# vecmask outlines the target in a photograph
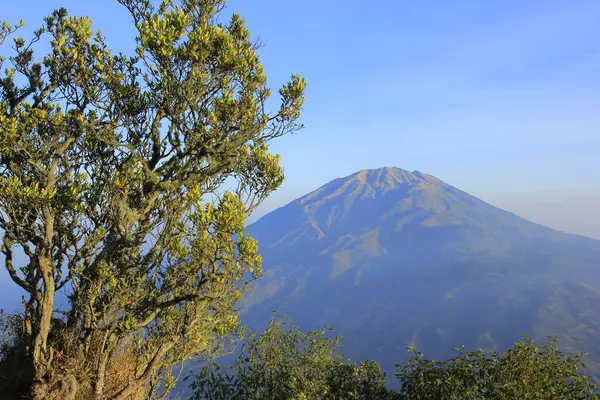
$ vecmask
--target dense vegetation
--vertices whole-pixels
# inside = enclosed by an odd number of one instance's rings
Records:
[[[274,316],[267,329],[262,333],[250,332],[239,342],[241,346],[234,362],[224,366],[207,356],[201,371],[183,378],[190,383],[191,399],[234,400],[254,399],[275,400],[292,399],[371,400],[450,399],[599,399],[597,387],[580,369],[584,367],[581,354],[567,355],[558,350],[556,339],[550,339],[542,345],[536,345],[527,336],[503,353],[477,351],[467,352],[463,347],[454,349],[458,355],[444,361],[424,358],[423,354],[413,347],[408,347],[413,356],[406,362],[395,367],[399,390],[393,390],[386,386],[386,377],[377,362],[372,360],[355,363],[344,358],[340,351],[342,343],[331,327],[305,333],[284,317]],[[22,315],[6,314],[0,311],[0,379],[15,375],[14,366],[19,365],[25,338],[22,328]],[[13,392],[3,391],[7,398],[19,398],[12,383]],[[129,361],[121,360],[120,366]]]
[[[218,19],[225,0],[164,0],[158,5],[149,0],[117,0],[130,15],[137,31],[135,53],[113,55],[100,31],[93,32],[90,18],[71,17],[63,8],[52,13],[28,41],[18,35],[23,24],[0,23],[0,45],[3,51],[12,43],[12,55],[0,59],[0,221],[5,269],[14,283],[24,291],[22,314],[0,315],[0,393],[6,398],[57,399],[124,399],[165,398],[178,380],[184,361],[195,358],[215,359],[243,334],[238,307],[249,282],[262,276],[261,260],[256,241],[245,233],[245,218],[284,180],[278,156],[269,152],[270,141],[302,128],[298,121],[304,100],[305,81],[296,74],[279,89],[280,101],[271,113],[268,109],[270,94],[255,43],[238,14],[225,24]],[[397,369],[403,388],[398,393],[387,390],[382,371],[373,360],[356,365],[337,354],[338,339],[328,337],[326,329],[306,334],[275,319],[265,333],[249,335],[243,343],[242,355],[231,371],[211,363],[192,381],[196,398],[320,399],[450,398],[454,396],[505,398],[584,398],[593,396],[590,381],[578,373],[579,356],[566,357],[549,345],[538,348],[526,341],[504,355],[461,352],[457,358],[442,363],[415,358]],[[68,308],[58,309],[55,300],[60,291],[67,293]]]
[[[274,318],[263,333],[253,333],[246,338],[235,363],[224,368],[213,362],[207,362],[190,386],[195,392],[194,399],[270,399],[328,399],[332,400],[419,399],[597,399],[596,387],[587,376],[580,373],[581,355],[565,355],[557,347],[557,340],[551,339],[541,345],[535,345],[532,340],[526,337],[504,353],[476,351],[468,352],[461,348],[456,348],[457,355],[451,359],[440,361],[425,359],[420,351],[412,348],[413,356],[406,363],[397,366],[396,376],[402,387],[397,391],[386,389],[384,373],[375,361],[362,362],[358,365],[343,358],[339,351],[339,337],[328,335],[328,328],[303,334],[296,325],[287,323],[286,319]]]

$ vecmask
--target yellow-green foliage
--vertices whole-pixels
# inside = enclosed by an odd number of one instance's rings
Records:
[[[170,375],[170,368],[186,359],[219,351],[222,341],[240,328],[236,307],[249,281],[263,273],[256,241],[244,233],[246,216],[284,180],[278,156],[269,152],[268,141],[302,128],[297,122],[303,102],[304,80],[295,74],[279,91],[282,104],[271,114],[265,109],[270,92],[253,40],[240,15],[234,15],[228,23],[215,23],[225,1],[213,0],[163,1],[158,7],[148,0],[118,0],[131,13],[137,32],[135,55],[112,54],[100,31],[94,33],[90,18],[70,17],[63,8],[49,16],[30,42],[16,36],[22,25],[0,24],[0,45],[15,47],[13,56],[0,60],[4,71],[0,77],[0,224],[7,269],[14,282],[28,292],[26,326],[35,375],[32,394],[39,399],[60,382],[48,380],[49,375],[84,381],[56,363],[48,337],[55,292],[63,288],[71,292],[68,330],[74,334],[79,351],[89,355],[90,385],[98,398],[132,395],[141,387]],[[135,344],[136,368],[128,383],[108,394],[103,379],[115,348],[132,335],[145,338]],[[13,265],[13,249],[18,246],[30,260],[23,265]],[[225,181],[232,183],[229,191],[222,190]]]

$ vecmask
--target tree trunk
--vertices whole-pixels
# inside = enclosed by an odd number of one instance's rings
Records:
[[[108,359],[108,355],[101,353],[98,367],[96,373],[96,379],[94,387],[94,400],[103,400],[106,366]]]
[[[98,363],[96,370],[96,380],[94,386],[94,398],[97,400],[102,400],[104,397],[104,391],[106,371],[106,367],[109,359],[113,353],[114,345],[114,338],[111,333],[107,332],[105,335],[101,345]]]
[[[66,376],[61,382],[60,398],[63,400],[77,400],[78,384],[77,379],[71,375]]]
[[[47,383],[51,374],[52,350],[48,351],[47,341],[51,326],[55,289],[55,285],[50,257],[45,257],[39,256],[39,266],[43,281],[43,291],[39,305],[37,318],[39,324],[34,334],[32,354],[32,358],[34,373],[34,377],[31,390],[33,400],[42,400],[47,398],[48,390]]]

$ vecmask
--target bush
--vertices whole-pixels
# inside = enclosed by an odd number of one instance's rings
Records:
[[[558,350],[556,339],[550,339],[540,346],[536,346],[530,338],[523,336],[524,340],[515,343],[513,348],[501,354],[496,352],[486,353],[481,350],[468,352],[463,347],[456,348],[457,356],[446,361],[426,360],[421,352],[414,350],[414,355],[407,363],[397,366],[397,377],[403,384],[400,394],[400,399],[562,399],[568,400],[577,399],[598,399],[597,386],[591,382],[590,378],[580,372],[581,367],[585,367],[582,361],[583,354],[567,355]]]
[[[207,363],[199,374],[195,376],[190,388],[194,391],[194,399],[228,400],[265,399],[273,400],[278,399],[365,399],[384,399],[388,394],[384,381],[384,375],[375,361],[364,362],[359,365],[344,361],[338,350],[340,342],[338,337],[329,335],[331,330],[326,328],[303,334],[294,323],[290,323],[283,317],[274,317],[263,334],[252,333],[243,342],[240,354],[233,366],[223,368],[214,362]]]
[[[294,399],[359,400],[495,399],[502,400],[540,399],[565,400],[598,398],[597,387],[581,372],[583,354],[567,355],[559,350],[555,338],[539,346],[524,335],[524,340],[515,343],[513,348],[505,352],[465,351],[464,347],[456,348],[456,357],[443,361],[425,359],[420,351],[412,348],[413,357],[405,363],[397,366],[396,376],[402,385],[398,393],[385,388],[385,375],[375,360],[357,364],[344,360],[338,351],[340,344],[338,337],[327,335],[331,330],[325,329],[304,333],[281,317],[275,317],[263,334],[252,333],[243,343],[241,352],[233,365],[223,368],[215,362],[207,363],[190,386],[194,391],[194,399],[224,400],[228,399],[285,400]]]

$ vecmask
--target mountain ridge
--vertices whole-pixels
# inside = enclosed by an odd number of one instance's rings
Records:
[[[432,192],[434,188],[462,196],[461,200],[474,205],[484,205],[492,208],[497,212],[504,213],[534,226],[551,230],[559,234],[575,236],[592,241],[599,240],[580,235],[569,233],[530,221],[514,213],[492,205],[449,184],[432,175],[416,170],[412,172],[397,167],[384,167],[375,169],[364,169],[344,177],[335,179],[321,186],[313,191],[294,200],[285,205],[270,212],[248,226],[250,233],[262,224],[273,222],[286,209],[304,206],[304,213],[308,218],[318,237],[324,237],[325,233],[311,217],[315,210],[305,208],[318,206],[319,201],[330,200],[337,196],[341,196],[345,194],[344,190],[355,183],[353,196],[362,190],[362,196],[373,196],[392,189],[397,189],[401,184],[412,190],[421,189]],[[381,185],[382,179],[388,185]]]

